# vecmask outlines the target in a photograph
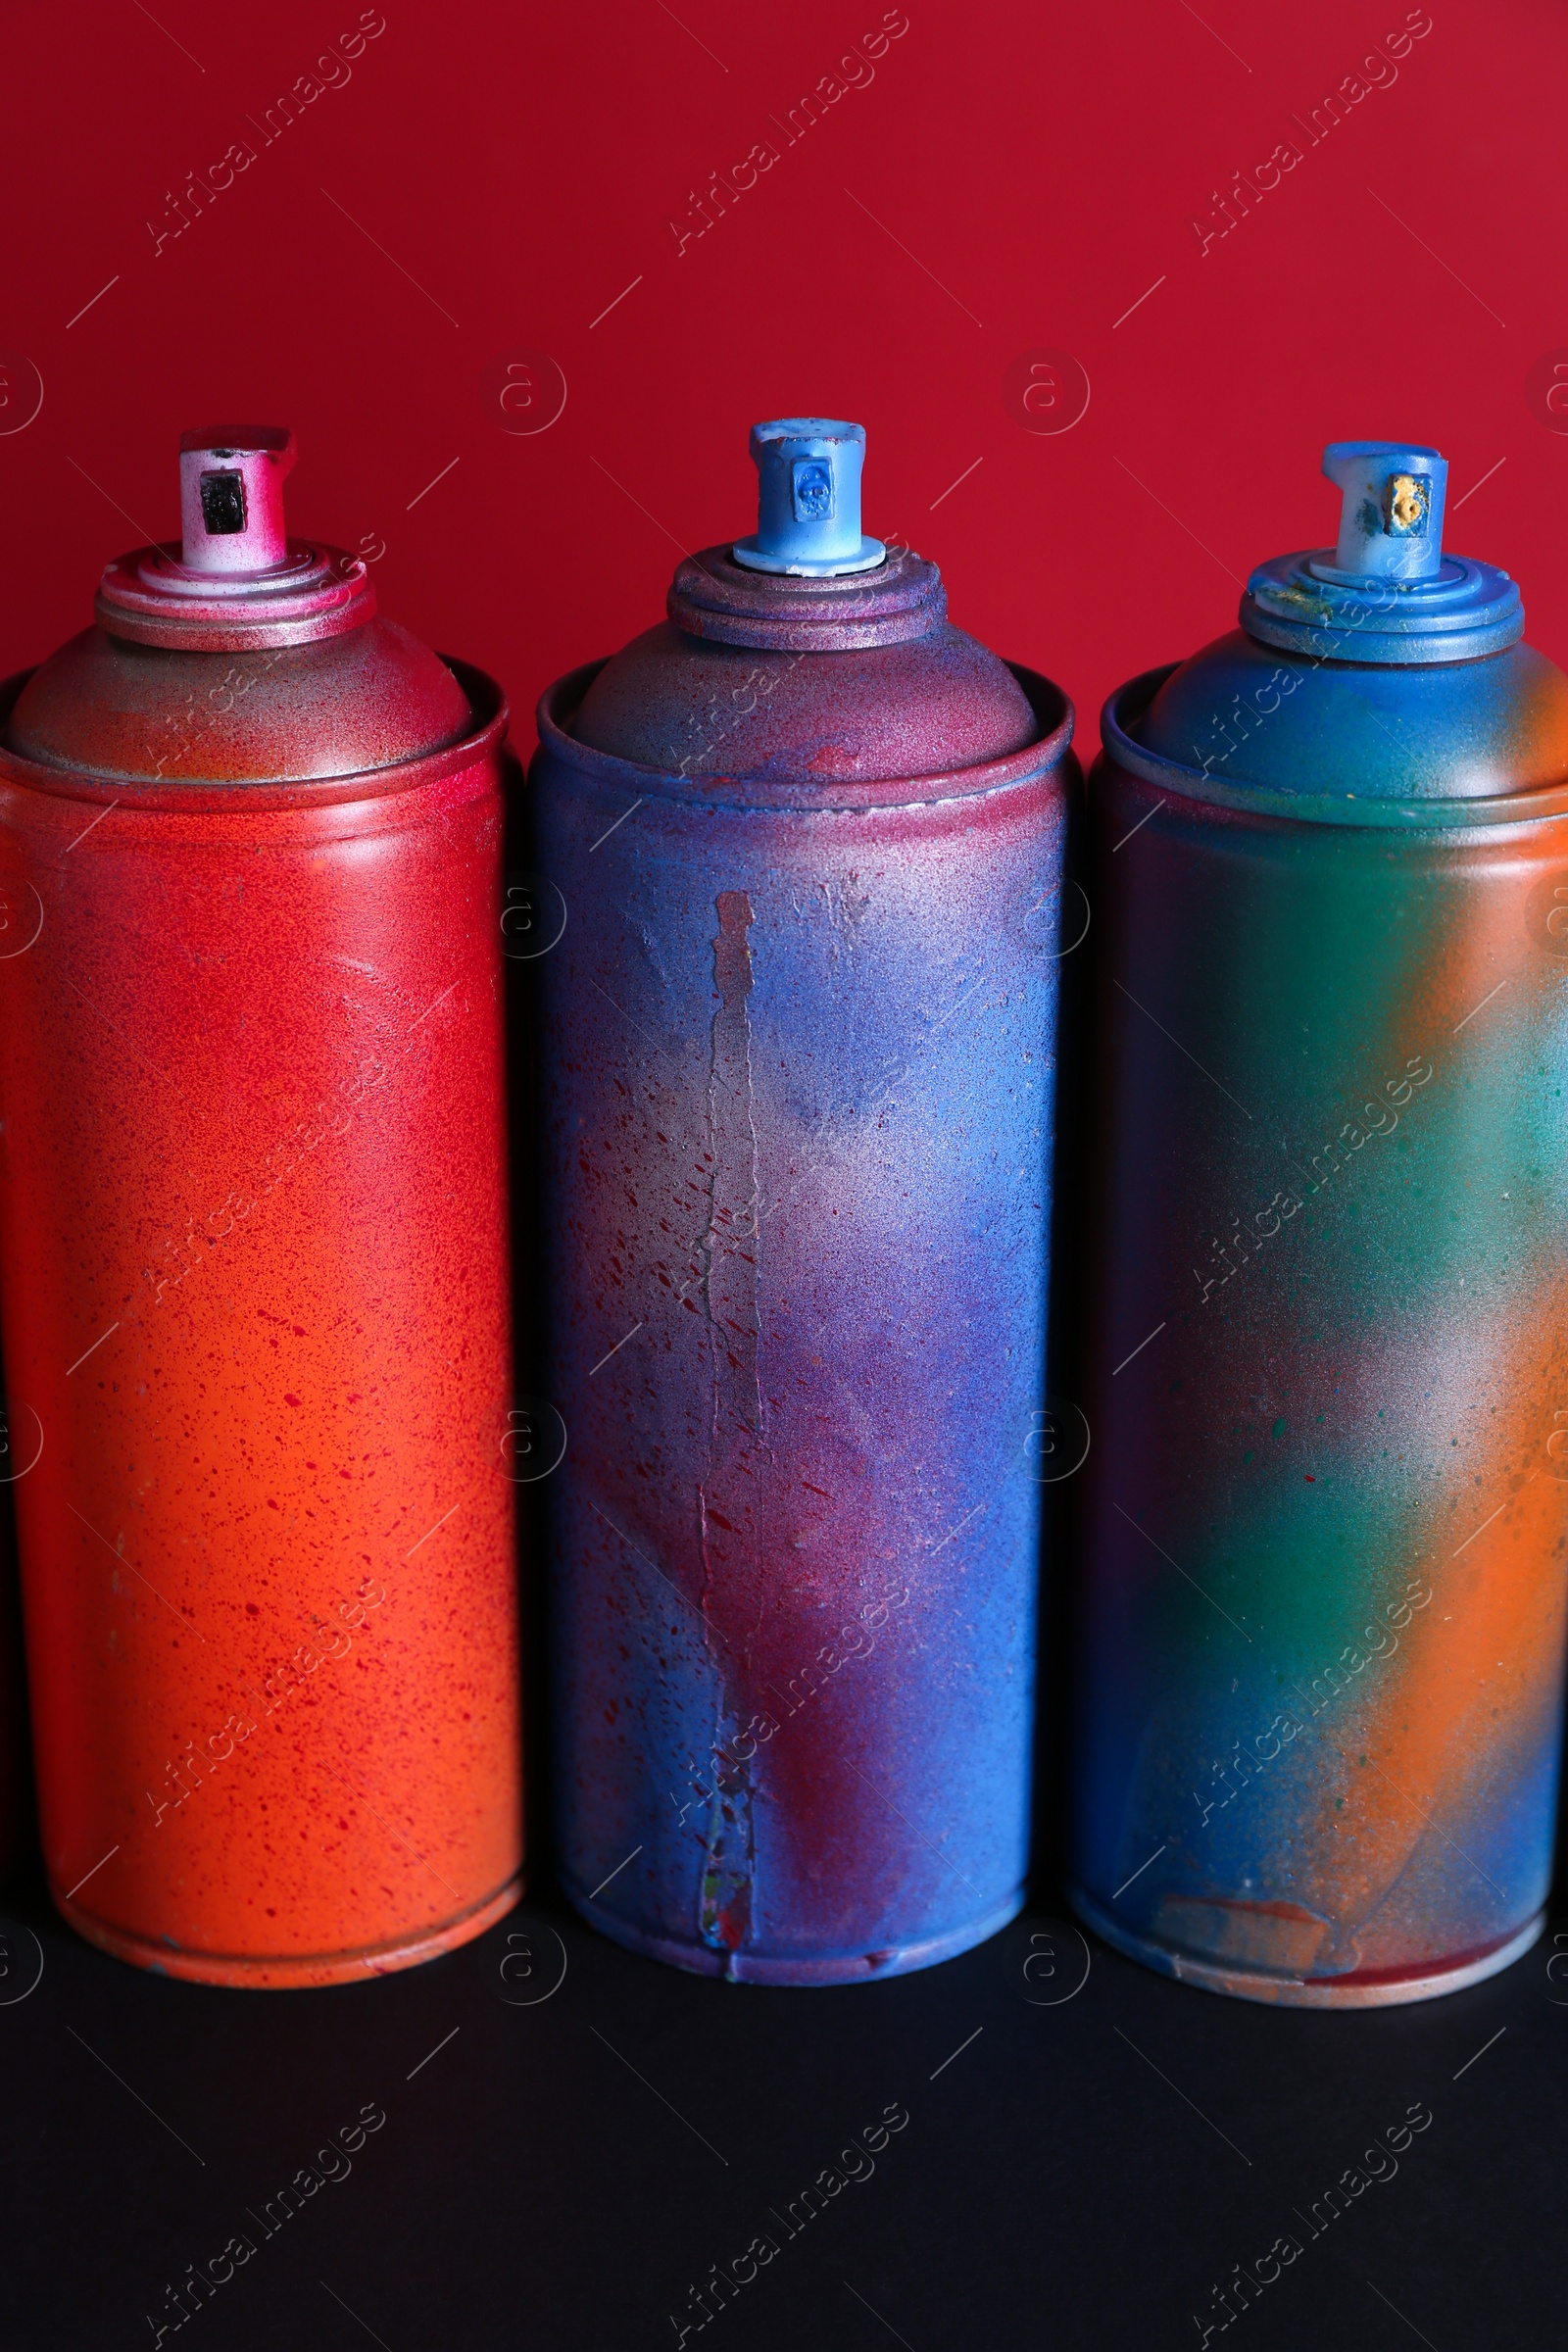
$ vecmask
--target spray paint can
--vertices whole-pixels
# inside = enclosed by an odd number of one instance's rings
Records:
[[[474,1936],[516,1900],[520,1853],[513,1490],[505,1454],[510,1374],[498,928],[500,692],[380,617],[360,561],[284,535],[281,490],[293,435],[237,425],[181,440],[182,543],[139,550],[107,567],[92,626],[2,695],[0,855],[7,903],[28,913],[26,948],[0,961],[0,1262],[12,1445],[38,1455],[15,1486],[43,1844],[53,1895],[70,1922],[110,1952],[173,1975],[237,1985],[318,1985],[410,1965]]]
[[[1171,1975],[1244,1997],[1324,2008],[1405,2002],[1462,1986],[1503,1967],[1539,1934],[1549,1874],[1561,1712],[1568,1437],[1568,680],[1525,644],[1518,588],[1496,567],[1442,554],[1446,463],[1428,448],[1369,441],[1331,445],[1323,468],[1344,494],[1338,545],[1266,563],[1250,576],[1237,632],[1113,695],[1090,790],[1095,956],[1088,1341],[1083,1396],[1096,1439],[1086,1477],[1073,1806],[1078,1909],[1119,1948]]]
[[[541,877],[564,902],[564,931],[545,961],[544,1097],[549,1159],[553,1362],[570,1446],[553,1488],[557,1817],[562,1877],[576,1908],[619,1942],[697,1972],[779,1984],[859,1981],[934,1963],[997,1931],[1019,1908],[1026,1856],[1060,874],[1072,710],[1058,690],[951,627],[936,566],[860,533],[861,427],[796,417],[756,427],[760,530],[680,564],[662,623],[545,694],[531,785]]]

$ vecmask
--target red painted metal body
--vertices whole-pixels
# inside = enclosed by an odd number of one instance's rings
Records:
[[[0,964],[0,1261],[12,1426],[37,1425],[39,1457],[16,1486],[43,1842],[52,1890],[69,1920],[106,1949],[172,1974],[248,1986],[334,1983],[412,1964],[475,1935],[517,1897],[521,1835],[513,1493],[501,1447],[511,1404],[497,897],[504,710],[498,690],[376,617],[362,564],[298,543],[229,583],[201,578],[188,562],[149,549],[106,573],[99,622],[0,700],[0,863],[12,902],[31,910],[32,944]],[[187,436],[187,458],[227,463],[212,436]],[[244,477],[253,516],[269,485]]]

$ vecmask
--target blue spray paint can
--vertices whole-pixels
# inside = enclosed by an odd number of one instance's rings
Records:
[[[1066,697],[950,626],[937,567],[860,532],[861,427],[797,417],[756,427],[760,530],[680,564],[662,623],[545,694],[531,787],[539,874],[564,900],[565,930],[542,965],[554,1384],[570,1441],[553,1494],[557,1848],[566,1890],[582,1914],[624,1944],[698,1972],[773,1983],[855,1981],[931,1964],[991,1935],[1019,1909],[1026,1856],[1044,1408],[1045,1281],[1065,793],[1075,773]]]

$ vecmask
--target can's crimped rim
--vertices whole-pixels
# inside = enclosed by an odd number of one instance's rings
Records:
[[[122,640],[171,650],[238,652],[292,648],[323,642],[366,624],[374,614],[377,601],[364,560],[323,542],[288,540],[288,562],[271,573],[212,578],[188,571],[181,561],[179,542],[153,543],[112,560],[104,571],[94,601],[94,619],[110,634]]]
[[[1407,799],[1298,794],[1259,784],[1235,784],[1148,750],[1128,731],[1181,662],[1170,662],[1133,677],[1113,691],[1102,708],[1101,726],[1103,759],[1174,798],[1182,798],[1241,815],[1407,834],[1518,826],[1568,814],[1568,779],[1511,794],[1461,799]]]
[[[947,595],[938,566],[904,548],[890,549],[876,566],[810,578],[795,572],[749,568],[737,559],[730,542],[696,552],[677,566],[666,600],[666,616],[680,630],[701,639],[760,650],[805,651],[862,650],[917,640],[940,628],[947,620]]]
[[[1271,559],[1252,570],[1239,608],[1240,624],[1256,640],[1296,652],[1384,665],[1407,666],[1477,659],[1507,649],[1522,637],[1526,619],[1517,584],[1500,568],[1463,557],[1445,556],[1435,576],[1418,580],[1368,580],[1339,573],[1329,562],[1335,550],[1300,551]]]
[[[378,766],[318,777],[224,781],[220,779],[156,780],[75,768],[34,760],[5,744],[2,733],[17,700],[35,670],[28,668],[0,681],[0,784],[13,783],[46,796],[94,803],[115,803],[130,810],[197,816],[311,808],[381,799],[436,782],[497,755],[507,736],[511,713],[503,688],[483,671],[453,657],[438,655],[466,695],[472,715],[471,727],[451,743]]]
[[[564,674],[541,695],[536,713],[540,750],[601,782],[641,797],[662,799],[696,810],[748,814],[854,814],[885,809],[920,808],[984,797],[1038,779],[1061,767],[1070,754],[1076,715],[1072,701],[1054,682],[1015,662],[1005,664],[1024,692],[1044,730],[1034,742],[999,759],[933,775],[815,784],[766,779],[751,786],[721,773],[699,779],[650,767],[579,742],[565,730],[607,656]]]

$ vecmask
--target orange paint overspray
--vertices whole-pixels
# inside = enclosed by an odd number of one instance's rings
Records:
[[[1334,1747],[1342,1766],[1298,1858],[1301,1903],[1335,1919],[1357,1952],[1357,1976],[1396,1970],[1407,1960],[1408,1920],[1379,1917],[1423,1838],[1446,1845],[1455,1869],[1487,1876],[1466,1854],[1453,1799],[1462,1788],[1509,1779],[1517,1758],[1556,1735],[1568,1597],[1559,1569],[1568,1531],[1567,1467],[1548,1452],[1555,1399],[1568,1394],[1568,1298],[1555,1235],[1517,1250],[1510,1284],[1477,1323],[1459,1307],[1428,1304],[1433,1323],[1420,1342],[1429,1386],[1459,1350],[1471,1359],[1488,1397],[1492,1480],[1483,1488],[1441,1490],[1414,1537],[1410,1581],[1430,1592],[1400,1630],[1402,1654],[1334,1727]],[[1461,911],[1435,940],[1431,964],[1393,1003],[1382,1052],[1388,1062],[1405,1038],[1430,1039],[1438,1076],[1477,1013],[1506,993],[1516,1005],[1557,996],[1560,973],[1540,952],[1541,922],[1531,914],[1559,870],[1556,855],[1516,849],[1473,860]],[[1470,1179],[1502,1196],[1512,1160],[1484,1145]]]
[[[13,1419],[35,1415],[42,1445],[16,1488],[42,1833],[52,1892],[68,1918],[95,1942],[143,1966],[241,1986],[343,1982],[420,1961],[478,1933],[517,1898],[521,1861],[514,1492],[502,1450],[511,1396],[497,909],[504,711],[497,690],[376,619],[362,565],[289,541],[286,558],[197,595],[161,578],[159,550],[112,566],[99,600],[102,624],[0,703],[0,861],[14,903],[36,909],[31,945],[0,964],[0,1260]],[[281,472],[283,441],[249,427],[186,438],[186,474],[202,467],[242,472],[249,529]]]

